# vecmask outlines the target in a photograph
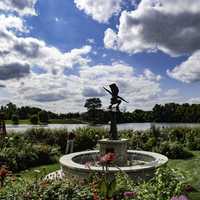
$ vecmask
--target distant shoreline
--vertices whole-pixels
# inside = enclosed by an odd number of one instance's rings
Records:
[[[47,124],[37,123],[39,124],[31,124],[29,119],[24,119],[26,120],[19,120],[19,123],[16,125],[41,125],[56,124],[87,124],[89,123],[81,120],[75,119],[67,119],[63,120],[57,119],[50,119]],[[15,125],[17,124],[12,124],[14,123],[10,120],[7,120],[5,121],[6,125]]]

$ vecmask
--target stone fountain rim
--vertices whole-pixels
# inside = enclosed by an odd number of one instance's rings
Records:
[[[110,143],[114,144],[119,143],[127,143],[128,141],[129,140],[124,138],[116,140],[112,140],[108,138],[105,138],[98,141],[98,142],[102,144],[105,143],[105,144]]]
[[[122,171],[127,172],[136,172],[145,170],[154,169],[160,167],[160,166],[165,164],[168,162],[168,158],[165,156],[161,154],[152,152],[145,151],[131,150],[126,151],[129,153],[136,154],[140,154],[148,156],[154,158],[155,160],[143,165],[130,166],[124,167],[109,167],[109,171],[112,172]],[[95,154],[99,153],[99,150],[92,150],[90,151],[85,151],[68,154],[61,157],[59,161],[61,165],[70,169],[81,170],[81,171],[90,172],[92,171],[101,172],[103,171],[103,169],[100,165],[99,167],[93,166],[88,167],[88,166],[74,162],[73,159],[74,158],[78,156],[91,154]]]

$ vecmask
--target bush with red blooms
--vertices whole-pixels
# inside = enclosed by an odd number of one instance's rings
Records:
[[[109,165],[110,164],[116,159],[116,155],[113,153],[108,153],[106,154],[100,158],[100,163],[103,165]]]

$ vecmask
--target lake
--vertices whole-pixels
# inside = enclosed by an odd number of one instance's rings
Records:
[[[56,129],[65,128],[69,130],[67,131],[70,131],[80,127],[88,127],[105,128],[109,128],[109,125],[99,125],[93,126],[86,124],[58,124],[40,125],[26,125],[22,124],[24,125],[7,125],[7,132],[12,132],[10,131],[19,132],[23,132],[31,128],[45,128]],[[136,130],[145,130],[150,128],[152,123],[125,123],[123,124],[118,124],[118,130],[127,130],[131,129]],[[154,123],[156,127],[162,128],[162,127],[166,128],[181,127],[200,127],[200,122],[199,124],[197,123]]]

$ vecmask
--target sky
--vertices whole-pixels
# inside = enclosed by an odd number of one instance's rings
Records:
[[[110,84],[116,83],[120,91],[119,95],[126,99],[129,103],[120,105],[123,110],[132,111],[136,109],[151,110],[155,104],[163,104],[171,102],[182,103],[200,103],[200,96],[198,92],[200,87],[200,0],[92,0],[0,0],[0,105],[4,105],[11,101],[19,106],[35,106],[59,113],[76,112],[85,112],[84,104],[86,99],[96,97],[102,100],[103,108],[108,108],[110,96],[104,91],[103,86],[108,88]]]

